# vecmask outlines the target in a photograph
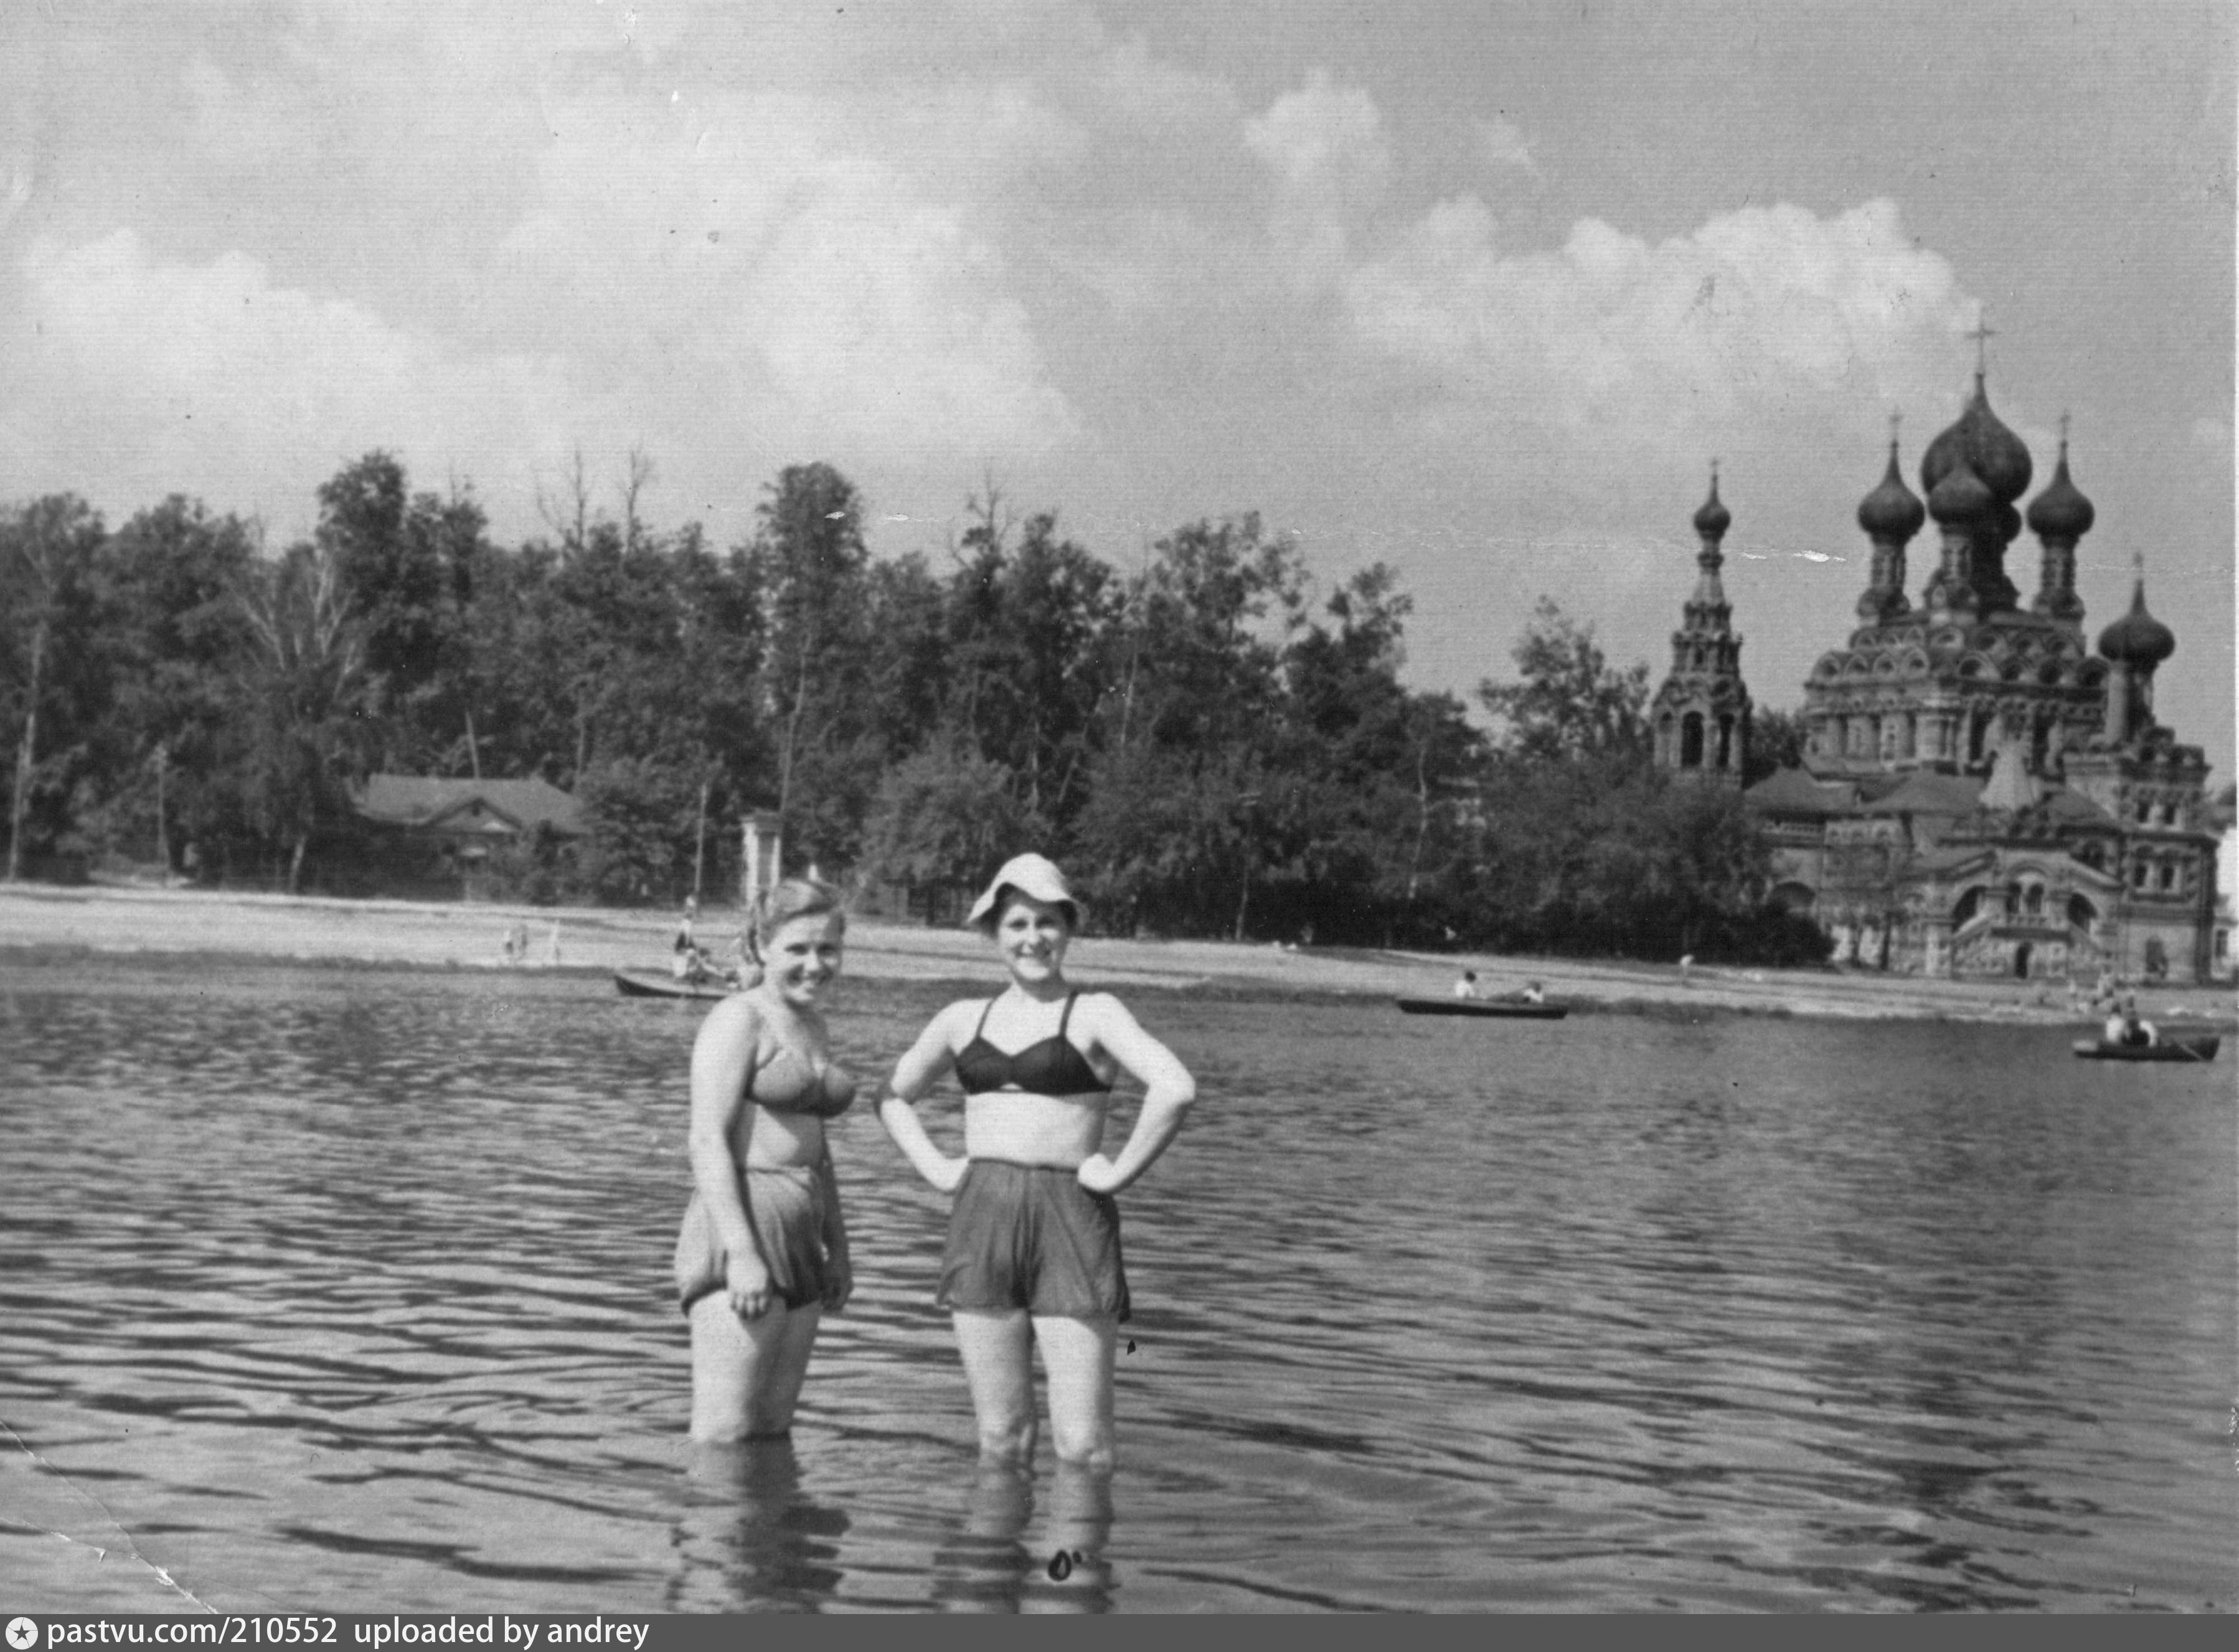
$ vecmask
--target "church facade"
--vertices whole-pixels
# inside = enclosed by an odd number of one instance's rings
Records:
[[[2095,509],[2070,477],[2065,431],[2053,478],[2022,512],[2034,468],[2027,447],[1991,411],[1979,368],[1966,408],[1922,455],[1919,497],[1905,486],[1893,439],[1885,473],[1857,512],[1872,553],[1848,642],[1820,657],[1804,686],[1803,762],[1752,785],[1744,795],[1775,843],[1776,896],[1813,917],[1833,939],[1837,962],[1928,975],[2094,980],[2102,974],[2194,982],[2211,976],[2218,838],[2202,748],[2183,744],[2154,717],[2153,678],[2176,647],[2174,634],[2148,612],[2142,571],[2128,612],[2089,640],[2076,584],[2076,546],[2094,526]],[[1651,708],[1658,764],[1680,777],[1738,785],[1747,751],[1750,703],[1717,567],[1729,514],[1712,494],[1697,518],[1703,571],[1675,640],[1675,664]],[[2006,564],[2024,525],[2038,541],[2036,589],[2025,601]],[[1932,520],[1937,542],[1917,600],[1908,595],[1908,547]]]

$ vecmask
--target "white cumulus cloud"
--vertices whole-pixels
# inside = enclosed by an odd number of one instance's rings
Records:
[[[1359,341],[1436,382],[1445,421],[1464,430],[1532,427],[1596,445],[1698,452],[1724,428],[1840,408],[1871,419],[1887,406],[1947,399],[1952,340],[1973,319],[1947,261],[1913,244],[1893,203],[1877,200],[1826,218],[1788,204],[1714,216],[1692,233],[1655,244],[1590,218],[1578,222],[1559,249],[1509,253],[1498,246],[1492,214],[1472,196],[1440,202],[1410,226],[1387,250],[1358,262],[1346,282],[1350,317]]]
[[[512,355],[462,359],[441,339],[391,327],[356,304],[274,285],[262,262],[236,251],[200,264],[160,262],[129,229],[76,247],[44,236],[31,242],[16,274],[19,295],[0,385],[8,410],[0,434],[10,463],[29,488],[82,488],[99,476],[115,508],[138,507],[174,490],[201,494],[229,509],[269,507],[282,532],[299,521],[313,490],[343,462],[375,446],[402,450],[424,468],[420,480],[438,486],[446,469],[502,485],[522,458],[561,443],[583,404],[550,362]]]

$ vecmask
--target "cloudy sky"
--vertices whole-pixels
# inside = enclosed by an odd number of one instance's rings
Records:
[[[827,458],[865,489],[880,552],[942,551],[983,476],[1122,566],[1179,522],[1250,510],[1298,535],[1325,585],[1381,559],[1417,597],[1409,671],[1419,685],[1464,690],[1493,672],[1543,591],[1660,674],[1692,568],[1689,523],[1715,454],[1733,517],[1727,575],[1756,700],[1790,707],[1816,654],[1844,640],[1866,566],[1852,511],[1879,475],[1894,412],[1908,467],[1960,407],[1986,315],[1990,399],[2049,474],[2066,412],[2076,480],[2099,508],[2079,579],[2094,631],[2128,600],[2132,555],[2145,554],[2151,605],[2179,634],[2160,708],[2229,778],[2233,745],[2234,6],[2215,3],[682,3],[678,0],[323,0],[143,4],[26,0],[0,22],[0,499],[73,488],[118,519],[176,490],[300,534],[319,481],[369,448],[396,451],[422,487],[471,482],[502,538],[527,535],[575,450],[609,495],[635,446],[656,463],[648,514],[736,540],[779,467]],[[2009,556],[2025,595],[2036,588],[2036,543]],[[1911,588],[1933,559],[1932,532],[1914,543]]]

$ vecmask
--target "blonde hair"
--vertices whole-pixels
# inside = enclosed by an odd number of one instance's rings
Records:
[[[803,877],[783,878],[762,892],[751,908],[744,936],[747,953],[758,965],[763,962],[763,948],[769,937],[794,919],[830,915],[837,919],[844,933],[846,916],[840,891],[823,881]]]

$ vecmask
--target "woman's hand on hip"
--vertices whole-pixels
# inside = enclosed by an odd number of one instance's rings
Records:
[[[1113,1194],[1120,1191],[1120,1180],[1115,1163],[1106,1155],[1099,1151],[1082,1161],[1077,1171],[1077,1180],[1081,1186],[1090,1192],[1103,1195]]]
[[[743,1321],[754,1320],[767,1312],[774,1301],[768,1267],[760,1257],[749,1257],[735,1253],[728,1257],[726,1276],[728,1300],[734,1313]]]
[[[843,1309],[852,1296],[854,1284],[851,1260],[845,1253],[831,1256],[827,1266],[822,1304],[827,1311],[837,1312]]]

